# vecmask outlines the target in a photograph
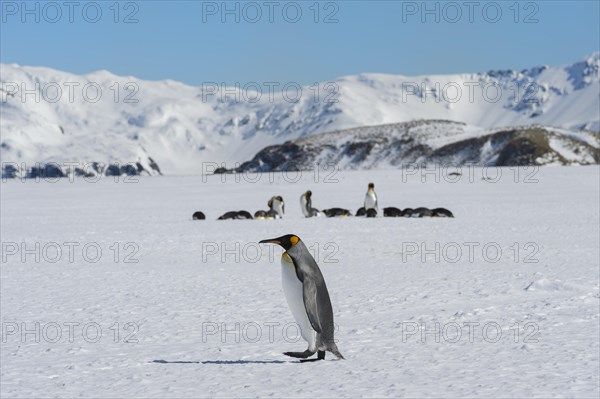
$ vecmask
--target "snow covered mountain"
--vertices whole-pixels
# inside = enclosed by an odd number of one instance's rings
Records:
[[[409,167],[413,164],[504,166],[515,166],[557,164],[563,165],[600,163],[600,134],[591,132],[579,132],[533,125],[529,126],[498,129],[475,128],[462,123],[439,120],[425,120],[350,129],[314,135],[268,147],[259,152],[252,160],[243,163],[237,168],[230,170],[218,170],[218,172],[250,172],[311,170],[318,166],[323,169],[332,168],[351,170]]]
[[[229,168],[250,159],[265,147],[325,132],[425,119],[447,120],[470,125],[466,129],[475,136],[489,133],[489,128],[541,125],[574,131],[600,131],[600,86],[599,79],[600,53],[595,53],[573,65],[556,67],[537,67],[521,71],[506,70],[481,73],[408,77],[399,75],[361,74],[301,88],[301,96],[294,84],[288,84],[287,94],[272,92],[262,84],[247,83],[228,89],[211,84],[195,87],[172,81],[144,81],[130,76],[122,77],[103,71],[80,76],[46,68],[2,64],[0,73],[1,87],[0,156],[4,164],[10,163],[9,174],[30,173],[36,162],[42,164],[55,163],[56,174],[64,173],[66,162],[76,162],[74,169],[81,174],[147,173],[152,174],[201,174],[206,163],[224,163]],[[446,132],[451,137],[456,125],[449,124],[447,132],[441,130],[439,140],[444,144]]]

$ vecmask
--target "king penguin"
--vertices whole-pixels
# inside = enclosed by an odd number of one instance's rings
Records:
[[[270,209],[266,214],[266,218],[273,219],[282,219],[285,209],[285,204],[282,196],[274,196],[268,201],[268,205]]]
[[[331,351],[338,359],[345,359],[337,348],[334,338],[334,323],[332,306],[327,288],[322,274],[316,262],[305,245],[297,235],[289,234],[277,238],[263,240],[259,243],[270,243],[282,246],[285,250],[281,257],[282,275],[282,284],[285,296],[291,311],[301,331],[301,335],[308,343],[308,348],[303,352],[284,352],[287,356],[304,359],[303,361],[325,360],[326,351]],[[319,356],[315,359],[307,359],[317,352]]]
[[[306,218],[320,216],[319,210],[312,207],[312,192],[309,190],[301,195],[300,200],[301,209],[303,214]]]
[[[374,190],[374,183],[369,183],[368,186],[368,190],[365,196],[364,206],[365,210],[373,209],[378,210],[377,196]]]

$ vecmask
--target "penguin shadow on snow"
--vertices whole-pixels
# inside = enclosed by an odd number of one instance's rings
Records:
[[[230,364],[233,365],[240,364],[238,365],[249,364],[274,364],[295,363],[299,363],[294,361],[274,360],[215,360],[193,361],[169,361],[161,359],[157,359],[148,363],[163,364],[203,364],[226,365]]]

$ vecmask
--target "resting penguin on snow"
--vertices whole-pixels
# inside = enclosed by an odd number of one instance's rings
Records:
[[[402,212],[403,213],[399,208],[393,207],[386,207],[385,209],[384,207],[383,213],[385,217],[398,217],[402,216]]]
[[[419,207],[419,208],[414,209],[412,213],[412,217],[430,217],[433,215],[431,210],[427,208],[423,207]]]
[[[205,220],[205,218],[206,218],[204,213],[200,211],[195,211],[193,215],[193,220]]]
[[[435,217],[449,217],[453,218],[454,217],[452,213],[452,212],[447,209],[443,208],[436,208],[432,210],[432,216]]]
[[[248,212],[243,210],[239,210],[237,215],[237,219],[253,219],[252,215]]]
[[[372,218],[377,216],[377,210],[374,208],[364,209],[366,208],[362,207],[358,209],[355,215],[355,216],[359,217],[364,216],[368,218]]]
[[[256,219],[264,219],[266,218],[266,214],[267,212],[263,210],[260,210],[255,212],[254,217]]]
[[[312,207],[312,192],[308,189],[300,198],[300,203],[302,212],[306,218],[318,216],[320,216],[320,212],[316,209]]]
[[[412,217],[412,215],[414,211],[412,208],[405,208],[402,212],[400,216],[403,217]]]
[[[323,360],[327,351],[331,352],[340,359],[345,359],[337,348],[334,338],[334,322],[332,306],[326,285],[322,274],[317,264],[306,246],[296,235],[290,234],[273,239],[263,240],[259,243],[271,243],[280,245],[286,250],[282,255],[281,261],[282,269],[282,284],[285,296],[292,313],[301,330],[301,335],[309,344],[308,349],[303,352],[284,352],[287,356],[304,359],[308,361]],[[317,352],[319,356],[315,359],[308,359],[306,359]]]
[[[268,202],[269,211],[264,211],[260,210],[254,213],[255,219],[280,219],[283,217],[285,206],[282,196],[273,196]]]
[[[338,208],[330,208],[328,209],[324,209],[322,212],[328,217],[344,217],[351,216],[351,212],[346,209]]]
[[[219,217],[217,220],[231,220],[229,219],[236,220],[249,219],[253,219],[249,212],[242,210],[240,211],[231,211],[227,212]]]

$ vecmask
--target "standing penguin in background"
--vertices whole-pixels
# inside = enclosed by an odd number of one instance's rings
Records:
[[[254,219],[260,220],[271,219],[281,219],[283,216],[285,208],[285,204],[282,196],[274,196],[270,198],[267,204],[270,210],[266,211],[262,210],[256,211],[254,215]]]
[[[303,215],[307,218],[311,217],[320,216],[320,212],[316,209],[312,207],[312,192],[309,190],[302,194],[300,198],[300,202],[301,208]]]
[[[282,196],[274,196],[268,201],[268,205],[270,210],[266,212],[266,219],[282,219],[285,209],[285,204]]]
[[[373,184],[372,182],[368,184],[368,190],[365,196],[364,207],[367,212],[370,209],[374,209],[378,212],[378,207],[377,196],[374,190],[374,182]]]
[[[334,323],[332,306],[326,285],[322,274],[316,262],[305,245],[297,235],[289,234],[278,238],[263,240],[259,243],[270,243],[280,245],[286,250],[282,255],[281,261],[282,271],[282,284],[285,296],[292,313],[301,330],[301,335],[309,344],[308,349],[303,352],[285,352],[284,354],[291,357],[305,359],[301,361],[313,361],[325,359],[326,351],[330,351],[340,359],[345,359],[337,348],[334,338]],[[308,359],[307,359],[317,352],[319,356],[315,359]]]

